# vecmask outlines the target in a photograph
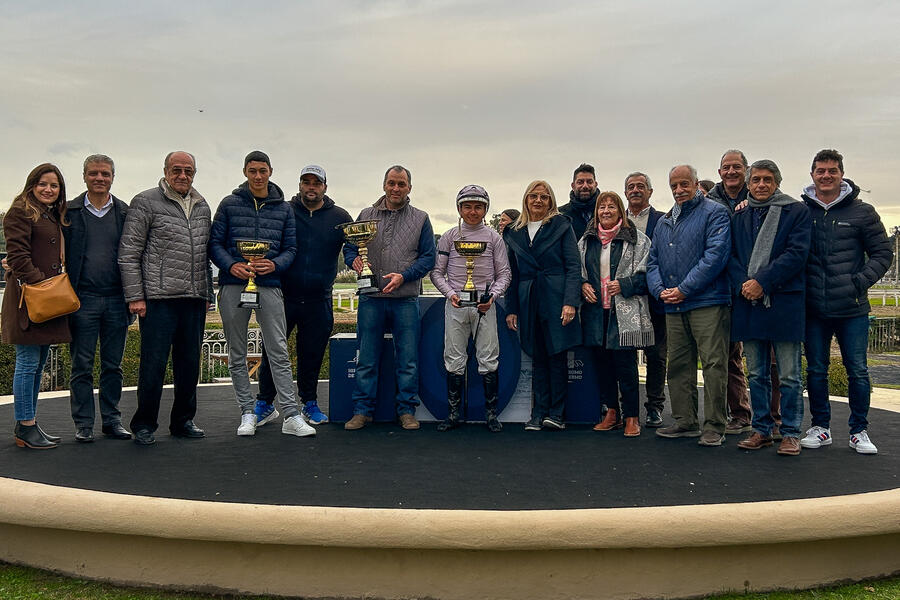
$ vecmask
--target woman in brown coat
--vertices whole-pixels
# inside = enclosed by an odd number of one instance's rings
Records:
[[[46,163],[34,168],[27,178],[24,189],[14,200],[3,220],[7,249],[6,291],[4,295],[0,323],[3,343],[16,344],[16,361],[13,383],[16,444],[21,447],[40,449],[54,448],[61,438],[44,433],[36,423],[35,416],[41,377],[51,344],[69,342],[71,338],[66,317],[61,317],[39,324],[29,321],[24,303],[20,308],[20,281],[31,285],[62,272],[60,249],[63,244],[61,225],[66,224],[66,207],[65,186],[62,174],[56,166]]]

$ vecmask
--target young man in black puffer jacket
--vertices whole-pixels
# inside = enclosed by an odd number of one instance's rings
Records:
[[[884,227],[875,208],[859,199],[860,188],[844,177],[843,156],[835,150],[821,150],[813,159],[811,175],[814,183],[805,189],[802,197],[810,210],[812,218],[812,237],[807,269],[807,316],[805,342],[807,360],[808,392],[812,424],[800,445],[805,448],[818,448],[832,443],[828,391],[828,372],[832,336],[837,337],[849,381],[850,433],[849,446],[862,454],[875,454],[878,450],[868,437],[867,420],[871,389],[866,358],[870,307],[866,291],[886,273],[893,259],[893,252]]]

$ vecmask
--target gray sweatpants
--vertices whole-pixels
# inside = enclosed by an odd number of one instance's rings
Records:
[[[448,298],[445,307],[444,363],[448,373],[464,374],[468,358],[467,351],[469,338],[477,333],[475,348],[479,374],[483,375],[498,370],[499,343],[496,312],[494,304],[479,321],[479,314],[476,307],[455,308]]]
[[[287,345],[286,324],[282,291],[277,287],[258,287],[260,308],[256,310],[256,318],[260,326],[273,379],[284,419],[299,414]],[[240,294],[245,285],[223,285],[218,296],[219,309],[229,350],[229,369],[236,398],[243,414],[253,413],[255,402],[251,389],[247,363],[247,347],[248,325],[252,309],[239,307]]]

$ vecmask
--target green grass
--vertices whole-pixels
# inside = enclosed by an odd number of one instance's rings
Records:
[[[70,578],[44,571],[0,563],[0,598],[6,600],[232,600],[237,598],[263,600],[276,600],[270,596],[207,595],[203,594],[158,591],[121,587],[74,578]],[[762,594],[732,594],[712,597],[708,600],[897,600],[900,596],[900,577],[866,583],[796,592],[782,592]]]

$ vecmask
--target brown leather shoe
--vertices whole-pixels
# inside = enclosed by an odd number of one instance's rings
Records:
[[[783,437],[776,454],[790,456],[796,456],[800,454],[801,450],[799,439],[796,437]]]
[[[757,450],[774,445],[771,437],[766,436],[754,431],[750,436],[738,442],[737,447],[741,449],[750,450]]]
[[[403,414],[399,416],[399,421],[402,428],[406,430],[415,430],[420,428],[420,425],[413,414]]]
[[[367,415],[359,414],[355,414],[351,419],[344,424],[344,430],[356,430],[360,429],[364,427],[366,423],[372,422],[372,417]]]
[[[640,436],[641,428],[637,417],[626,417],[625,420],[624,437],[635,437]]]
[[[596,424],[593,428],[594,431],[609,431],[622,426],[621,422],[617,420],[617,411],[614,409],[609,409],[604,418],[600,423]]]

